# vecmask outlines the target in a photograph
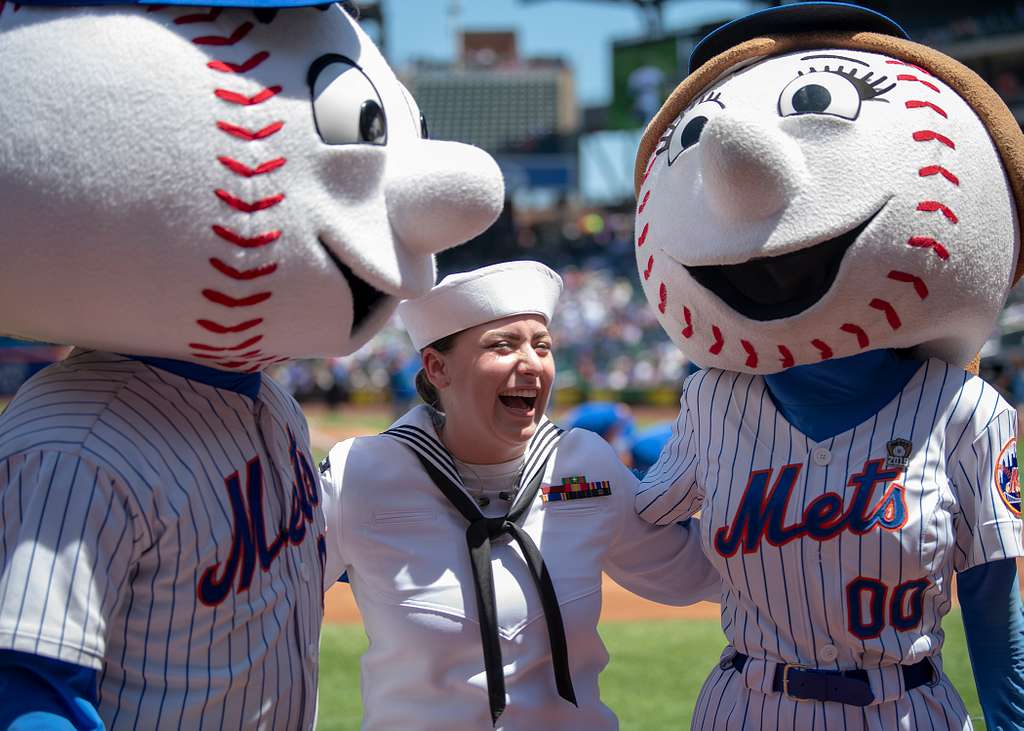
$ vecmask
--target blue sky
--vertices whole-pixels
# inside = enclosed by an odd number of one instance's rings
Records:
[[[644,15],[629,2],[570,0],[413,0],[384,0],[389,62],[399,68],[416,58],[451,60],[455,52],[454,30],[516,29],[521,56],[563,56],[574,69],[577,97],[584,106],[610,102],[611,76],[611,44],[613,40],[636,38],[644,33]],[[666,4],[665,28],[671,30],[739,14],[758,5],[746,0],[679,0]],[[454,5],[460,10],[453,21],[449,11]]]

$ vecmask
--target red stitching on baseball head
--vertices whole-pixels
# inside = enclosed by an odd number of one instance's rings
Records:
[[[193,349],[218,352],[233,351],[238,351],[246,349],[259,342],[263,339],[264,335],[257,335],[238,344],[231,346],[214,346],[202,343],[189,343],[189,347]]]
[[[912,63],[903,60],[893,59],[886,59],[885,63],[892,65],[900,65],[909,67],[914,69],[929,76],[933,76],[929,70]]]
[[[913,236],[908,239],[908,246],[916,247],[934,250],[936,255],[942,260],[947,260],[949,257],[949,252],[943,245],[934,238],[923,236]]]
[[[242,281],[247,281],[270,275],[275,272],[278,266],[276,262],[261,266],[243,270],[236,269],[217,258],[209,258],[210,265],[218,271],[231,279]]]
[[[916,293],[922,300],[926,298],[929,293],[925,282],[919,277],[909,273],[894,270],[889,272],[888,278],[901,282],[913,284]]]
[[[640,236],[638,237],[637,244],[638,248],[643,246],[646,240],[648,234],[649,228],[649,223],[645,223],[641,232]]]
[[[216,89],[214,93],[218,98],[230,103],[243,106],[253,106],[261,104],[272,98],[282,90],[282,86],[267,87],[254,95],[250,96],[224,89]]]
[[[281,193],[251,202],[243,200],[221,189],[214,191],[217,197],[231,207],[241,212],[248,213],[252,213],[264,210],[272,207],[280,203],[286,197]]]
[[[273,230],[267,231],[252,237],[245,237],[228,228],[217,225],[213,225],[212,230],[219,237],[233,244],[242,248],[256,248],[268,245],[279,239],[282,234],[281,230]]]
[[[253,24],[247,21],[242,24],[232,32],[230,36],[203,36],[194,38],[192,42],[197,45],[222,46],[229,46],[234,45],[244,39],[253,28]]]
[[[795,364],[795,360],[790,350],[785,345],[778,345],[777,348],[781,356],[780,360],[783,368],[790,368]]]
[[[255,68],[268,58],[270,54],[266,51],[260,51],[255,54],[245,61],[240,64],[225,61],[215,60],[207,63],[208,68],[217,71],[225,73],[245,73]]]
[[[693,334],[693,328],[691,312],[689,308],[684,306],[683,311],[684,320],[686,325],[684,329],[681,331],[681,335],[685,338],[689,339]]]
[[[869,339],[865,331],[858,325],[851,323],[845,323],[839,329],[843,331],[855,335],[857,339],[858,345],[861,349],[868,347],[870,343]]]
[[[638,215],[643,212],[646,205],[650,196],[651,192],[649,189],[645,194],[637,210]]]
[[[716,355],[720,354],[724,346],[724,340],[720,328],[716,325],[712,325],[712,334],[715,340],[715,341],[709,348],[709,353]]]
[[[943,176],[947,180],[953,184],[959,186],[959,179],[947,169],[940,165],[929,165],[919,169],[919,177],[927,177],[939,174]]]
[[[648,260],[646,267],[643,273],[644,280],[649,280],[654,263],[654,258],[652,254]]]
[[[912,74],[897,74],[897,81],[903,81],[916,82],[922,84],[936,93],[941,93],[940,87],[926,80],[918,78],[918,77]]]
[[[833,352],[826,342],[819,339],[813,339],[811,343],[819,352],[821,360],[826,360],[833,357]]]
[[[654,154],[652,157],[646,169],[642,179],[642,183],[646,181],[652,169],[657,158]]]
[[[196,323],[202,328],[216,334],[240,333],[262,324],[265,320],[262,318],[254,318],[235,325],[224,325],[214,321],[203,319],[197,320]]]
[[[918,142],[937,141],[946,146],[952,149],[955,149],[955,144],[951,139],[941,134],[931,130],[921,130],[913,132],[913,139]]]
[[[254,168],[248,166],[232,158],[225,156],[219,156],[217,160],[234,173],[240,176],[248,178],[261,175],[268,174],[284,166],[286,162],[286,158],[282,157],[267,161]]]
[[[921,201],[917,207],[917,211],[928,212],[940,211],[951,223],[958,224],[958,219],[954,212],[947,206],[937,201]]]
[[[893,330],[901,328],[901,322],[894,307],[887,301],[876,298],[870,301],[869,306],[875,309],[882,311],[885,315],[888,323]]]
[[[943,109],[933,102],[921,100],[909,100],[905,102],[905,107],[908,109],[914,109],[927,108],[939,114],[944,118],[948,118],[947,114]]]
[[[659,286],[659,303],[658,308],[660,312],[664,314],[666,310],[667,302],[667,287],[663,281]]]
[[[758,356],[755,348],[750,342],[741,339],[740,341],[741,345],[747,354],[748,356],[745,365],[751,368],[757,367],[758,361]]]
[[[268,125],[258,130],[253,130],[224,121],[218,121],[217,126],[221,131],[238,138],[248,141],[262,140],[270,137],[277,133],[284,125],[284,121],[279,120]]]
[[[271,298],[272,292],[262,292],[242,298],[236,298],[215,290],[209,289],[203,289],[202,294],[207,300],[220,305],[233,308],[255,306]]]

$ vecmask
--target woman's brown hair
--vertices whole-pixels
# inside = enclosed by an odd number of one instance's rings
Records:
[[[427,405],[439,412],[443,413],[439,393],[435,386],[430,382],[424,369],[420,368],[415,378],[415,386],[418,395]],[[443,354],[453,350],[458,333],[452,333],[436,340],[423,348],[421,353],[429,347]]]

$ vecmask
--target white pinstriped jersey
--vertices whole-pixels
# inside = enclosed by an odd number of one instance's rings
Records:
[[[100,714],[108,728],[312,729],[315,714],[319,633],[322,616],[322,557],[324,525],[305,423],[297,404],[265,375],[256,399],[178,376],[132,359],[108,353],[76,351],[66,360],[43,371],[23,386],[0,419],[0,647],[56,658],[99,671]]]
[[[816,443],[789,424],[777,410],[760,376],[711,369],[694,374],[685,384],[679,421],[658,463],[648,473],[636,500],[637,511],[651,523],[668,523],[701,511],[702,544],[723,577],[722,625],[731,647],[753,658],[742,671],[716,669],[705,684],[694,717],[694,728],[801,728],[942,729],[971,727],[962,703],[945,677],[934,689],[924,686],[905,694],[898,666],[931,657],[941,669],[941,618],[949,611],[951,572],[1022,554],[1019,492],[1015,449],[1016,413],[986,382],[935,359],[925,362],[900,393],[871,419],[831,438]],[[876,702],[865,709],[833,703],[799,703],[770,691],[776,663],[793,663],[823,669],[867,668]]]

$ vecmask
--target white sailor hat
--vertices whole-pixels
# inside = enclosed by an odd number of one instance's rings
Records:
[[[400,302],[398,313],[411,338],[415,348],[419,350],[441,338],[484,323],[519,314],[538,314],[550,322],[563,286],[561,277],[549,267],[534,261],[511,261],[446,276],[424,296]]]

